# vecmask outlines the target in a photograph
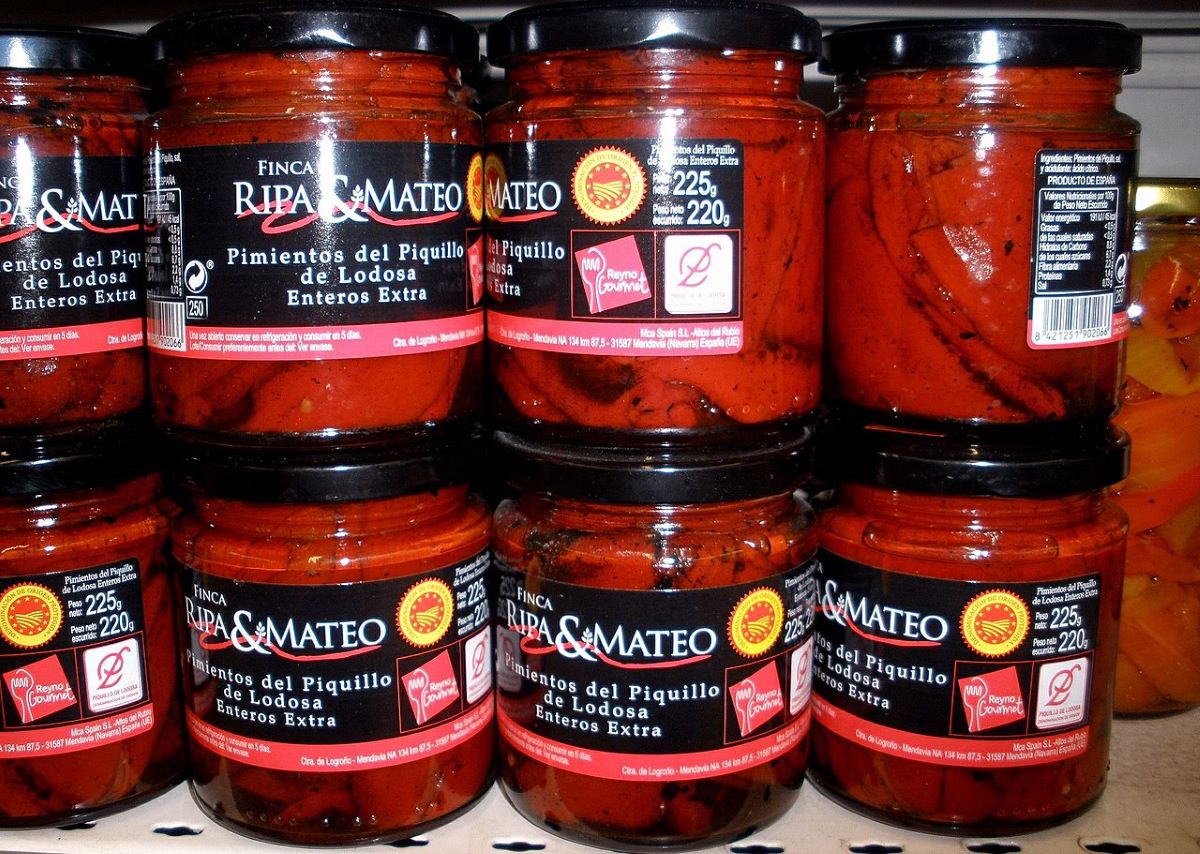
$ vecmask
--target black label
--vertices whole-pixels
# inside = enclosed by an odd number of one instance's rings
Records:
[[[491,666],[486,553],[469,561],[414,577],[323,586],[279,585],[236,581],[182,568],[185,615],[190,636],[185,658],[192,671],[191,732],[208,748],[235,759],[257,752],[265,765],[307,771],[374,767],[450,747],[490,720]],[[324,745],[343,746],[372,741],[377,746],[367,754],[292,750],[291,746]]]
[[[1032,756],[1012,757],[1041,736],[1086,728],[1090,720],[1090,700],[1101,605],[1101,577],[1097,574],[1051,581],[988,583],[949,581],[881,571],[822,550],[819,554],[814,689],[819,700],[831,705],[834,728],[855,730],[870,746],[919,759],[930,749],[943,751],[932,759],[952,759],[954,739],[962,739],[962,750],[983,764],[995,765],[1026,764]],[[998,754],[989,756],[979,745],[986,739],[996,739]],[[1055,748],[1072,752],[1080,746],[1072,739]],[[1046,761],[1064,756],[1047,753]]]
[[[136,329],[113,330],[117,336],[136,332],[135,345],[141,341],[140,319],[143,313],[142,240],[140,220],[139,163],[135,157],[34,157],[27,172],[15,156],[0,158],[0,333],[73,327],[137,320]],[[14,341],[0,341],[0,359],[32,355],[50,356],[81,352],[64,339],[62,346],[28,354],[13,349]],[[90,351],[110,349],[104,341]]]
[[[1130,214],[1136,159],[1136,151],[1044,149],[1038,153],[1035,174],[1029,345],[1036,348],[1092,346],[1123,338],[1128,328],[1129,272],[1132,231]]]
[[[5,578],[0,589],[0,679],[4,680],[0,708],[0,758],[16,755],[50,755],[84,749],[145,732],[154,724],[145,656],[144,620],[140,568],[135,559],[70,571]]]
[[[330,141],[152,150],[146,165],[147,274],[151,347],[215,360],[260,357],[279,359],[359,357],[467,344],[480,338],[483,285],[482,162],[478,149],[467,145]],[[426,334],[451,337],[417,346],[418,322],[427,324]],[[335,332],[333,339],[299,335],[310,328]],[[480,334],[459,336],[469,314]],[[382,326],[341,336],[346,326]],[[263,337],[244,330],[278,330],[279,334]]]
[[[502,733],[519,748],[542,760],[598,776],[627,780],[669,772],[687,779],[760,763],[796,745],[806,729],[810,693],[814,583],[811,564],[753,583],[709,589],[653,591],[597,589],[526,576],[501,564],[499,580],[497,679]],[[661,767],[651,760],[682,757],[686,764]],[[631,768],[620,756],[638,755]],[[580,764],[580,749],[589,753],[588,764]]]
[[[744,159],[742,143],[727,139],[625,139],[508,144],[489,148],[485,176],[489,230],[487,281],[494,317],[488,336],[505,345],[562,352],[634,355],[688,355],[738,352],[741,348]]]

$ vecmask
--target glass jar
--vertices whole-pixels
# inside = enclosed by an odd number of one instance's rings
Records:
[[[876,819],[941,832],[988,835],[1022,832],[1060,823],[1086,809],[1100,795],[1106,780],[1126,521],[1123,513],[1105,497],[1104,487],[1121,479],[1127,467],[1128,437],[1081,435],[1069,446],[974,444],[931,433],[916,434],[841,424],[834,456],[842,478],[840,503],[822,517],[814,679],[812,780],[839,801]]]
[[[152,409],[156,421],[174,435],[195,441],[324,443],[475,416],[482,377],[482,167],[479,120],[461,83],[460,69],[477,61],[478,35],[449,14],[388,4],[309,1],[189,13],[153,28],[150,35],[166,76],[167,106],[148,121],[147,227],[148,323]]]
[[[489,59],[507,69],[512,100],[488,113],[485,122],[489,364],[496,391],[493,409],[509,425],[594,443],[598,430],[679,440],[777,425],[814,410],[819,398],[822,309],[824,139],[821,113],[798,99],[803,69],[819,48],[819,25],[793,9],[768,3],[691,0],[597,2],[531,6],[488,28]]]
[[[167,522],[157,507],[158,478],[136,461],[137,441],[102,429],[83,442],[64,438],[9,441],[0,464],[0,688],[0,827],[63,826],[127,808],[160,793],[183,777],[184,761],[172,590],[165,550]]]
[[[248,836],[301,845],[346,845],[406,838],[452,819],[479,798],[493,780],[494,745],[490,613],[487,584],[490,513],[467,489],[464,462],[444,459],[450,450],[417,441],[371,458],[321,459],[312,455],[284,460],[223,450],[183,455],[180,472],[191,485],[186,511],[172,521],[173,551],[181,572],[185,627],[185,705],[192,761],[191,788],[201,808],[220,824]]]
[[[945,421],[984,425],[1035,425],[1109,417],[1116,410],[1126,333],[1132,189],[1140,126],[1114,108],[1122,74],[1140,67],[1140,36],[1115,23],[1047,19],[896,21],[849,27],[826,37],[823,67],[837,75],[838,108],[829,118],[827,325],[829,398],[870,410],[870,417]]]
[[[40,431],[134,417],[145,403],[142,248],[140,213],[141,171],[139,121],[144,114],[140,40],[125,34],[89,28],[0,28],[0,431],[12,432]]]
[[[530,442],[504,432],[497,435],[498,466],[519,494],[496,509],[493,548],[499,571],[497,673],[501,779],[506,796],[524,816],[557,834],[599,846],[631,850],[702,847],[740,838],[778,818],[795,802],[808,755],[814,586],[810,561],[816,546],[811,509],[792,492],[802,477],[805,440],[776,438],[764,448],[721,448],[706,454]]]
[[[1139,178],[1136,200],[1138,216],[1134,237],[1132,318],[1122,409],[1116,423],[1129,432],[1133,445],[1130,474],[1115,496],[1130,517],[1130,525],[1117,667],[1116,712],[1141,714],[1181,710],[1200,703],[1200,451],[1195,440],[1200,428],[1200,181]]]

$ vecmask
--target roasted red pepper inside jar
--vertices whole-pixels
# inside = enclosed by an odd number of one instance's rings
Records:
[[[1116,410],[1127,322],[1130,182],[1135,170],[1138,124],[1113,108],[1123,71],[1138,67],[1138,37],[1113,24],[1094,30],[1084,22],[948,22],[851,27],[827,39],[826,60],[837,73],[840,107],[829,117],[827,355],[831,398],[890,415],[990,424],[1034,423],[1110,416]],[[956,54],[989,29],[1000,39],[996,65]],[[882,60],[858,60],[856,38],[866,42],[892,36],[900,46]],[[1037,51],[1057,38],[1056,59],[1042,62]],[[914,60],[920,46],[929,46],[923,61]],[[1023,49],[1013,37],[1031,36]],[[1062,60],[1073,51],[1080,61]]]
[[[814,677],[814,724],[810,779],[852,807],[886,821],[944,832],[990,834],[1020,832],[1059,823],[1086,809],[1102,792],[1107,775],[1118,615],[1126,528],[1125,515],[1094,486],[1076,494],[1029,498],[944,494],[847,482],[841,489],[839,504],[822,517],[820,599]]]
[[[1122,409],[1115,422],[1130,433],[1133,446],[1129,478],[1120,485],[1115,497],[1130,518],[1116,684],[1116,712],[1128,714],[1150,714],[1182,710],[1200,704],[1200,451],[1193,440],[1200,428],[1200,242],[1200,182],[1150,179],[1138,181],[1137,207],[1140,213],[1134,241],[1133,279],[1135,303],[1140,309],[1129,338],[1127,370]]]
[[[820,112],[798,99],[803,67],[816,47],[814,22],[790,10],[734,5],[721,7],[671,3],[647,6],[586,4],[520,11],[489,30],[490,58],[507,67],[512,100],[486,114],[490,369],[496,385],[496,409],[508,422],[621,431],[725,431],[795,418],[814,409],[819,396],[822,307],[824,134]],[[656,16],[676,27],[639,27]],[[780,45],[783,33],[797,33],[791,48]]]
[[[191,509],[173,523],[174,556],[183,569],[185,630],[190,640],[185,693],[192,759],[192,788],[203,809],[240,833],[281,842],[315,845],[353,844],[407,837],[449,819],[477,799],[492,781],[493,753],[491,672],[466,674],[481,659],[490,662],[485,574],[490,520],[486,506],[460,485],[389,498],[288,504],[193,495]],[[235,749],[244,738],[267,744],[264,750],[248,760]],[[254,614],[254,620],[239,625],[238,608]],[[473,597],[470,612],[454,603]]]
[[[142,323],[143,291],[139,205],[141,158],[139,120],[144,114],[143,89],[137,78],[138,41],[129,35],[93,29],[0,29],[0,198],[0,339],[0,429],[41,430],[129,416],[145,401],[145,359]]]
[[[430,10],[328,4],[299,10],[274,9],[262,16],[220,12],[167,23],[155,32],[167,55],[168,106],[148,123],[148,143],[154,157],[148,243],[159,259],[149,303],[152,409],[158,423],[198,435],[367,433],[472,415],[478,408],[482,375],[482,197],[479,117],[471,108],[458,69],[477,54],[477,38],[466,24]],[[420,27],[428,27],[429,43],[417,45]]]
[[[605,489],[631,458],[604,457],[606,473],[587,487],[606,499],[574,497],[581,470],[541,463],[595,450],[542,446],[533,457],[506,457],[520,494],[496,509],[493,548],[499,569],[498,666],[501,777],[507,797],[526,817],[566,837],[625,850],[698,847],[738,838],[777,819],[795,801],[808,756],[808,669],[796,674],[812,643],[805,643],[812,620],[811,556],[816,543],[809,508],[791,493],[773,494],[781,484],[758,467],[756,485],[766,496],[725,500],[696,460],[674,462],[691,473],[691,495],[708,495],[712,500],[686,502],[660,491],[644,504]],[[564,761],[561,745],[587,751],[590,762]],[[739,628],[743,606],[759,630]],[[746,485],[726,467],[723,477]],[[721,772],[721,759],[739,769]],[[765,748],[768,760],[751,758]]]
[[[179,704],[178,663],[170,573],[164,556],[167,522],[156,507],[157,476],[139,476],[109,485],[50,490],[0,497],[0,649],[4,650],[5,726],[0,727],[0,827],[55,826],[91,818],[138,803],[181,779],[185,760]],[[36,475],[44,484],[47,470]]]

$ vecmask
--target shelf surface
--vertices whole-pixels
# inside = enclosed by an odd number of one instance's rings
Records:
[[[958,839],[895,829],[864,819],[831,803],[806,783],[796,807],[779,823],[744,841],[709,851],[736,854],[933,854],[940,852],[977,852],[981,854],[1067,854],[1090,851],[1099,854],[1195,854],[1200,851],[1200,710],[1171,717],[1116,722],[1110,776],[1107,792],[1092,810],[1059,828],[1012,838]],[[215,825],[198,811],[183,785],[153,801],[79,829],[0,832],[0,854],[115,854],[213,852],[224,854],[278,854],[287,848],[245,839]],[[493,788],[477,806],[456,821],[406,843],[351,849],[291,849],[361,851],[408,848],[427,854],[480,854],[497,851],[543,851],[549,854],[584,854],[598,850],[566,842],[537,828],[514,813],[498,790]]]

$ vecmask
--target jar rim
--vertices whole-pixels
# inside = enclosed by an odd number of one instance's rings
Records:
[[[666,0],[644,3],[633,0],[585,0],[581,2],[562,2],[519,9],[489,26],[487,33],[487,54],[490,62],[506,68],[517,56],[575,50],[638,49],[762,50],[799,55],[804,63],[815,61],[820,49],[820,27],[817,21],[790,7],[756,0]]]
[[[843,410],[821,426],[817,450],[829,481],[854,483],[925,494],[1015,498],[1049,498],[1091,492],[1112,486],[1128,476],[1130,444],[1129,434],[1103,421],[1059,425],[1007,434],[931,424],[918,426],[886,423]]]
[[[276,0],[248,5],[208,8],[179,14],[149,29],[147,37],[155,64],[226,54],[286,50],[372,50],[435,55],[454,60],[463,68],[475,66],[479,58],[479,36],[475,28],[458,18],[440,10],[377,0]]]
[[[38,495],[50,492],[113,486],[152,473],[156,459],[145,451],[150,444],[147,425],[140,420],[117,419],[110,421],[22,435],[7,435],[0,449],[0,496],[8,497]]]
[[[482,432],[474,422],[447,422],[367,436],[352,434],[327,439],[324,444],[305,444],[290,436],[256,436],[240,442],[237,438],[194,437],[184,431],[161,427],[165,473],[173,482],[224,499],[285,504],[318,504],[393,498],[468,483],[480,470]]]
[[[753,437],[702,444],[657,443],[586,445],[575,441],[548,441],[542,437],[535,439],[502,430],[495,433],[493,446],[495,462],[505,481],[516,490],[598,503],[628,505],[689,505],[723,503],[761,498],[792,492],[808,479],[812,466],[814,427],[810,422],[788,428],[763,431]]]
[[[0,27],[0,70],[59,72],[76,72],[137,78],[144,72],[146,56],[142,39],[136,35],[112,30],[83,27],[22,27]]]
[[[1141,68],[1142,36],[1117,22],[1062,18],[961,18],[936,20],[908,19],[849,26],[834,31],[823,40],[820,70],[834,74],[851,74],[877,70],[915,69],[972,66],[1072,67],[1110,69],[1123,73],[1133,73]]]

